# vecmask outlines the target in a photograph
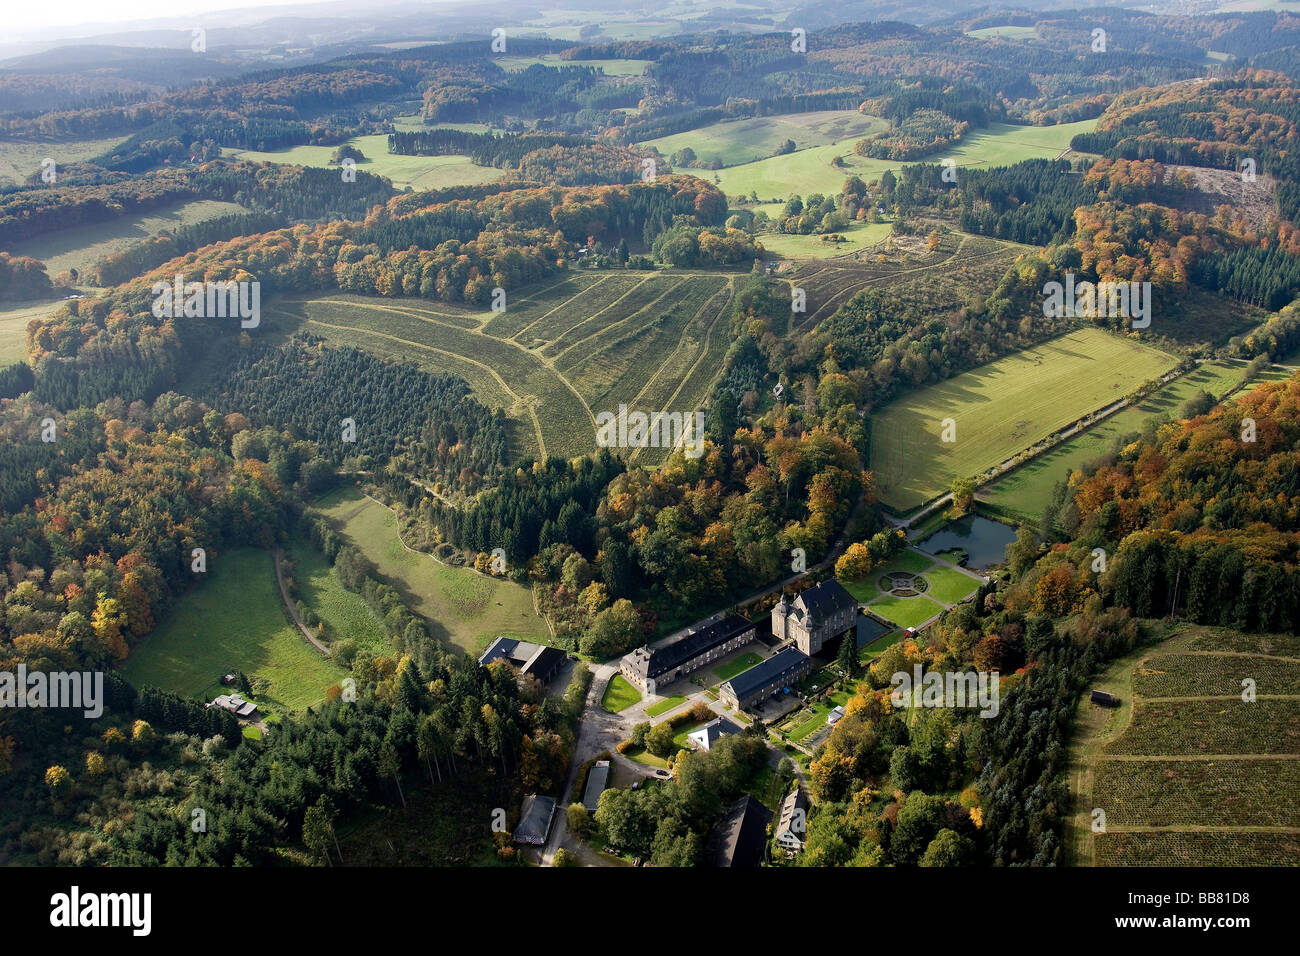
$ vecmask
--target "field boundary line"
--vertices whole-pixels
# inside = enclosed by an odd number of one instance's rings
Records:
[[[558,353],[553,356],[551,360],[557,362],[578,346],[591,339],[604,334],[618,326],[627,322],[642,312],[650,309],[666,297],[677,290],[682,284],[686,282],[688,277],[682,277],[658,296],[640,308],[624,317],[594,332],[575,341]],[[566,334],[585,322],[595,318],[597,316],[591,316],[567,330]]]
[[[1241,694],[1231,694],[1227,695],[1174,696],[1158,697],[1150,697],[1142,695],[1135,695],[1135,699],[1144,703],[1180,702],[1221,701],[1241,701]],[[1300,700],[1300,694],[1261,694],[1256,695],[1256,700]]]
[[[719,292],[727,292],[726,297],[720,309],[704,333],[704,347],[691,367],[680,379],[677,387],[666,401],[666,406],[671,407],[699,366],[709,354],[709,338],[720,319],[728,312],[728,308],[734,300],[735,293],[729,280]],[[645,446],[641,446],[634,450],[628,461],[633,462],[637,460]],[[717,376],[721,374],[721,365],[710,381],[705,393],[706,398]],[[666,363],[659,368],[660,373],[666,367]],[[646,389],[652,383],[647,382]],[[658,371],[654,377],[658,378]]]
[[[585,286],[573,295],[568,297],[511,336],[503,340],[517,343],[520,336],[534,326],[570,303],[579,296],[600,286],[613,276],[601,276],[596,281]],[[557,283],[545,290],[539,291],[538,295],[553,288],[563,283]]]
[[[1139,762],[1210,762],[1231,761],[1300,760],[1300,754],[1280,753],[1276,754],[1201,754],[1189,755],[1167,754],[1152,755],[1138,754],[1099,754],[1092,757],[1092,761]]]
[[[637,282],[629,289],[606,306],[590,316],[585,317],[581,320],[563,331],[556,337],[549,340],[545,345],[550,345],[584,322],[598,317],[621,302],[655,277],[656,273],[650,273]],[[549,315],[570,303],[577,295],[568,298],[546,314]],[[547,316],[543,316],[521,330],[512,340],[535,325]],[[542,351],[546,346],[542,346],[537,349],[535,354],[541,355]]]
[[[1173,833],[1198,832],[1219,833],[1254,832],[1300,834],[1300,827],[1273,825],[1254,825],[1220,826],[1185,824],[1173,824],[1162,826],[1125,825],[1113,826],[1108,824],[1104,833]]]
[[[355,327],[328,323],[318,319],[307,318],[306,322],[329,328],[354,332],[364,335],[372,335],[458,359],[482,369],[492,376],[499,385],[523,407],[527,408],[533,423],[536,437],[539,445],[539,453],[544,461],[546,456],[545,444],[540,422],[536,415],[532,402],[527,402],[510,388],[495,370],[480,362],[457,353],[404,339],[393,335],[375,330],[361,329]]]
[[[726,291],[726,301],[731,301],[729,283],[724,282],[722,286],[707,299],[685,325],[675,347],[647,380],[641,390],[627,402],[630,409],[641,399],[683,348],[688,335],[697,320],[709,307],[712,302]],[[707,339],[721,313],[721,309],[703,330],[703,339],[707,348]]]
[[[511,340],[496,337],[479,330],[465,329],[445,323],[424,316],[408,308],[363,305],[359,303],[353,304],[378,311],[391,311],[399,313],[434,326],[442,327],[487,339],[491,341],[511,348],[530,359],[535,360],[544,367],[565,387],[569,390],[582,406],[588,415],[593,427],[595,426],[595,417],[586,401],[562,372],[552,362],[539,352],[534,352]],[[431,346],[423,347],[450,355],[456,355],[486,370],[491,371],[487,366],[469,359],[456,353],[438,349]],[[504,385],[504,380],[497,374],[493,372],[496,378],[510,394],[519,399],[518,395]],[[398,341],[405,341],[393,336],[386,336]],[[545,459],[544,445],[540,451]],[[322,326],[328,324],[321,322]]]

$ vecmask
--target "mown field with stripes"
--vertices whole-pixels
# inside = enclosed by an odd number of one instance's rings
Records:
[[[1294,865],[1300,857],[1300,805],[1294,796],[1300,783],[1300,640],[1290,635],[1257,635],[1210,627],[1185,627],[1160,644],[1142,648],[1113,664],[1088,686],[1116,694],[1122,706],[1111,710],[1090,704],[1085,691],[1071,748],[1071,785],[1076,801],[1071,844],[1075,864],[1111,866],[1174,865]],[[1093,829],[1097,809],[1104,812],[1104,830]],[[1254,700],[1244,699],[1245,681],[1254,691]]]
[[[579,456],[596,450],[596,416],[626,403],[629,411],[691,413],[701,408],[720,369],[728,342],[728,319],[737,275],[723,272],[579,272],[512,293],[504,313],[416,299],[385,299],[343,294],[278,299],[268,312],[277,325],[308,332],[334,344],[354,346],[388,358],[413,361],[429,369],[462,376],[486,405],[506,411],[512,451],[518,456]],[[655,464],[667,457],[664,449],[644,448],[629,453],[637,463]]]

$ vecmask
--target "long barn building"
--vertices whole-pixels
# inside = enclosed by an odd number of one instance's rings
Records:
[[[653,649],[646,647],[636,649],[623,658],[620,665],[620,673],[631,683],[644,693],[657,693],[656,688],[663,687],[684,676],[719,659],[753,640],[756,635],[756,625],[741,615],[732,614],[722,619],[691,630],[668,643]]]

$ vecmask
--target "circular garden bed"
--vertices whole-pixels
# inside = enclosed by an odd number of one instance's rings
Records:
[[[896,597],[913,597],[918,596],[928,590],[930,584],[922,575],[909,572],[895,572],[881,576],[878,583],[881,591]]]

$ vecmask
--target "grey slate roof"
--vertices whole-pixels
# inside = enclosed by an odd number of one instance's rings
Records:
[[[671,643],[648,651],[641,649],[632,653],[632,665],[643,677],[654,678],[738,636],[747,630],[756,629],[755,624],[739,614],[731,614],[719,621],[713,622],[681,636]]]
[[[750,795],[746,794],[730,806],[724,817],[711,831],[706,848],[706,855],[709,865],[717,867],[758,867],[762,861],[766,844],[766,827],[773,817],[772,813]]]
[[[793,613],[799,614],[798,604],[802,603],[809,616],[818,619],[824,618],[838,611],[851,607],[856,608],[858,602],[836,579],[831,578],[799,593],[795,600],[796,606]]]
[[[704,750],[710,750],[719,738],[726,735],[741,733],[740,728],[730,721],[722,717],[718,717],[687,735],[692,738],[701,733],[705,735]]]
[[[789,647],[727,681],[723,686],[729,688],[733,696],[738,700],[742,700],[751,693],[792,672],[808,660],[807,656],[794,647]]]
[[[589,772],[582,802],[586,809],[593,812],[597,809],[600,796],[606,788],[610,770],[609,760],[602,760],[595,763]]]
[[[543,844],[548,836],[556,804],[553,797],[537,795],[530,795],[525,798],[520,821],[512,835],[515,842],[537,845]]]

